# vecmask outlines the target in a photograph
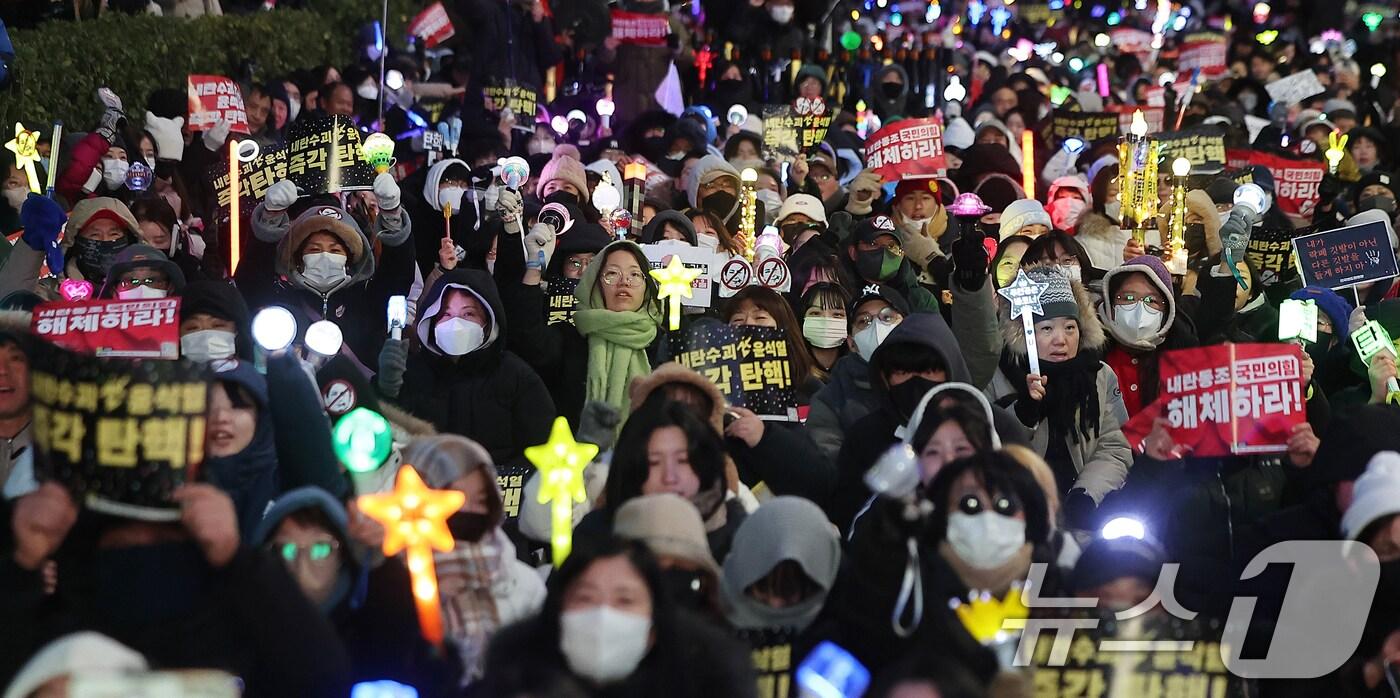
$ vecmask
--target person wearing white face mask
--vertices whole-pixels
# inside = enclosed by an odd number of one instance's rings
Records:
[[[1127,413],[1131,417],[1156,398],[1158,386],[1158,363],[1163,351],[1198,346],[1194,326],[1189,322],[1177,322],[1177,300],[1174,296],[1171,276],[1159,257],[1145,255],[1127,262],[1109,271],[1103,278],[1104,300],[1098,307],[1098,316],[1102,321],[1110,341],[1103,358],[1117,376]]]
[[[484,270],[454,268],[428,278],[430,288],[418,301],[419,315],[409,338],[387,340],[379,356],[377,386],[382,397],[393,399],[415,416],[430,421],[439,432],[460,434],[479,442],[503,468],[529,465],[522,455],[525,447],[548,441],[550,427],[557,412],[542,379],[523,360],[505,348],[505,314],[494,282]]]
[[[378,212],[367,232],[360,229],[361,223],[336,203],[320,203],[325,197],[315,199],[293,222],[287,212],[303,194],[292,181],[284,180],[272,184],[252,215],[252,235],[244,237],[242,258],[234,278],[251,307],[279,304],[303,309],[312,323],[322,319],[337,323],[344,337],[342,352],[364,365],[372,365],[385,338],[385,309],[391,296],[407,294],[415,281],[414,246],[407,244],[412,232],[412,218],[401,202],[403,193],[388,171],[375,177],[372,192],[353,192],[355,208],[378,205]]]
[[[552,577],[543,610],[537,618],[498,632],[486,664],[487,672],[480,685],[483,695],[535,695],[718,696],[752,698],[758,694],[749,648],[697,615],[678,609],[664,587],[656,558],[642,542],[610,538],[576,548]]]
[[[236,357],[246,360],[253,360],[250,326],[250,314],[244,299],[232,285],[224,281],[201,280],[189,283],[181,294],[180,317],[180,354],[182,358],[198,362],[206,362]]]
[[[99,293],[99,298],[116,298],[124,300],[156,299],[179,294],[185,286],[185,278],[179,267],[168,259],[161,251],[144,244],[126,246],[115,258],[109,270],[107,278]]]
[[[469,243],[484,237],[480,233],[483,216],[492,209],[486,203],[483,192],[472,189],[472,173],[467,163],[452,157],[435,163],[428,169],[420,196],[406,198],[404,205],[415,222],[414,249],[420,272],[426,277],[432,270],[437,259],[441,241],[445,237],[451,237],[455,245],[467,250],[474,246]],[[451,207],[450,229],[443,209]]]

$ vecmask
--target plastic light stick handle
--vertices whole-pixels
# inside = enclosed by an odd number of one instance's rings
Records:
[[[1035,342],[1033,312],[1029,307],[1023,311],[1021,315],[1026,343],[1030,372],[1037,375],[1041,375],[1038,353],[1038,349]]]

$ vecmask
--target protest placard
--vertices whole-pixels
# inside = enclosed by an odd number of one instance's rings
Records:
[[[1258,281],[1266,287],[1293,276],[1296,265],[1293,260],[1293,252],[1292,241],[1296,231],[1285,227],[1261,227],[1253,228],[1245,253],[1246,260],[1259,276]]]
[[[942,139],[942,123],[936,118],[900,120],[881,129],[866,139],[867,168],[876,172],[886,181],[897,181],[911,175],[940,175],[946,167]]]
[[[1216,32],[1198,32],[1185,36],[1181,45],[1177,65],[1178,74],[1189,74],[1198,68],[1201,72],[1201,78],[1208,80],[1222,77],[1227,69],[1227,43],[1224,35]]]
[[[611,14],[612,37],[624,44],[658,47],[666,46],[667,38],[671,33],[668,14],[664,13],[641,13],[614,9]]]
[[[307,195],[371,189],[376,173],[368,163],[361,148],[361,134],[349,118],[342,116],[325,116],[299,119],[288,128],[287,147],[264,151],[254,160],[240,163],[240,204],[248,212],[265,196],[267,188],[277,181],[287,179],[295,183],[303,195]],[[211,179],[220,206],[226,208],[229,204],[228,182],[229,174],[227,164],[220,164],[211,169]]]
[[[434,2],[416,15],[408,26],[408,33],[424,40],[424,47],[430,49],[443,42],[455,35],[455,29],[444,7],[442,2]]]
[[[205,131],[222,122],[228,122],[231,133],[248,134],[249,129],[245,106],[239,86],[230,78],[213,75],[192,75],[187,78],[188,108],[187,125],[191,131]]]
[[[501,488],[502,495],[503,513],[507,520],[519,518],[520,506],[525,482],[534,471],[529,465],[521,464],[504,464],[497,469],[497,485]]]
[[[826,135],[835,116],[840,110],[824,109],[820,112],[810,111],[801,114],[791,106],[765,106],[763,110],[764,128],[763,139],[765,153],[770,157],[792,158],[801,153],[810,153],[820,146]]]
[[[199,479],[198,467],[203,461],[208,387],[206,367],[190,362],[148,361],[100,359],[48,345],[30,355],[34,437],[38,450],[34,469],[39,481],[54,480],[66,486],[78,502],[92,509],[131,518],[171,521],[179,519],[179,509],[170,499],[174,489],[185,482]]]
[[[575,293],[579,283],[579,279],[557,278],[548,281],[546,296],[546,324],[550,325],[573,322],[573,317],[577,309],[577,301]]]
[[[514,80],[506,79],[497,84],[484,86],[483,91],[487,104],[487,109],[494,114],[499,114],[504,109],[510,109],[516,117],[518,126],[533,131],[534,118],[538,112],[539,94],[534,88],[517,84]]]
[[[69,350],[101,357],[128,358],[177,359],[179,355],[179,298],[124,301],[120,300],[63,301],[41,304],[34,309],[31,325],[34,334]]]
[[[1377,221],[1296,237],[1293,241],[1298,267],[1304,284],[1336,289],[1392,278],[1400,274],[1384,221]]]
[[[697,322],[684,331],[671,333],[673,355],[678,362],[694,370],[716,385],[730,404],[747,408],[764,418],[783,421],[796,419],[796,383],[791,371],[790,348],[783,329],[752,326],[730,326],[712,322]]]
[[[1181,452],[1196,457],[1214,457],[1258,453],[1277,453],[1285,451],[1292,428],[1306,420],[1300,348],[1295,344],[1223,344],[1199,348],[1167,351],[1160,360],[1160,394],[1156,401],[1132,417],[1123,428],[1131,446],[1140,448],[1158,416],[1166,419],[1168,434]]]
[[[739,638],[748,643],[758,683],[757,698],[786,698],[793,693],[793,673],[801,657],[793,658],[793,646],[797,640],[795,628],[782,628],[744,629],[738,631]]]
[[[1051,661],[1052,651],[1058,632],[1044,632],[1039,635],[1031,657],[1033,693],[1038,698],[1084,698],[1090,696],[1180,696],[1184,698],[1227,698],[1241,690],[1242,680],[1232,676],[1222,660],[1222,646],[1218,631],[1212,632],[1199,622],[1183,622],[1169,616],[1137,616],[1121,620],[1107,612],[1097,614],[1081,613],[1076,615],[1095,615],[1095,626],[1075,630],[1063,663]],[[1091,620],[1067,619],[1084,625]],[[1051,619],[1050,624],[1065,622]]]
[[[1052,118],[1049,134],[1054,142],[1060,142],[1069,137],[1077,137],[1089,144],[1099,140],[1119,136],[1119,114],[1104,112],[1075,112],[1064,109],[1056,109]]]
[[[1274,103],[1289,106],[1324,92],[1326,88],[1321,84],[1312,70],[1303,70],[1268,83],[1265,88]]]
[[[696,247],[677,241],[668,241],[660,243],[641,245],[652,269],[660,269],[666,266],[673,255],[678,256],[686,268],[697,269],[702,273],[691,282],[692,293],[691,297],[682,299],[682,306],[697,308],[709,308],[713,301],[714,272],[718,269],[721,263],[721,257],[708,249]]]
[[[1320,196],[1320,186],[1326,173],[1326,163],[1308,159],[1297,159],[1256,150],[1231,150],[1226,153],[1230,168],[1241,168],[1258,165],[1267,168],[1273,176],[1275,204],[1296,228],[1310,227]]]
[[[1176,158],[1185,157],[1191,164],[1191,174],[1211,174],[1220,172],[1224,168],[1227,158],[1224,142],[1224,126],[1210,125],[1170,132],[1154,133],[1153,137],[1159,142],[1159,162],[1165,171]]]

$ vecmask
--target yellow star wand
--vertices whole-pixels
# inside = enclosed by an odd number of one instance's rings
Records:
[[[15,137],[5,144],[5,148],[15,153],[15,164],[18,169],[24,170],[27,174],[30,190],[34,193],[42,193],[36,171],[35,164],[40,158],[37,148],[37,141],[40,135],[38,131],[28,130],[19,121],[15,125]]]
[[[537,469],[542,483],[536,499],[540,504],[551,503],[552,523],[551,542],[554,566],[560,566],[571,552],[573,523],[572,518],[572,504],[584,502],[586,498],[583,475],[583,470],[597,454],[598,447],[592,444],[576,442],[565,418],[559,416],[554,422],[548,443],[525,448],[524,454]]]
[[[461,508],[465,501],[465,493],[453,490],[433,490],[428,488],[411,465],[403,465],[398,472],[394,490],[388,493],[364,495],[357,498],[356,503],[363,512],[383,525],[386,533],[382,551],[386,557],[407,549],[407,564],[422,634],[432,645],[439,645],[444,637],[438,589],[432,551],[449,552],[456,544],[446,524],[447,518]]]
[[[700,270],[686,268],[678,255],[673,255],[665,268],[650,270],[650,274],[657,282],[659,286],[658,300],[669,300],[669,328],[674,331],[680,329],[681,305],[682,298],[692,298],[692,282],[701,274]]]

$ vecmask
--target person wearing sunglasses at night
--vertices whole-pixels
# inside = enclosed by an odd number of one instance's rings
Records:
[[[416,687],[424,696],[451,689],[454,673],[445,660],[433,658],[432,651],[418,631],[407,569],[401,557],[379,559],[375,550],[369,553],[352,538],[348,510],[336,499],[319,487],[301,487],[284,493],[270,505],[250,542],[283,565],[307,599],[330,621],[351,659],[355,681],[390,679]]]
[[[180,268],[163,253],[155,248],[144,244],[136,244],[126,248],[116,255],[98,297],[125,300],[147,300],[179,295],[185,285],[185,277]]]

